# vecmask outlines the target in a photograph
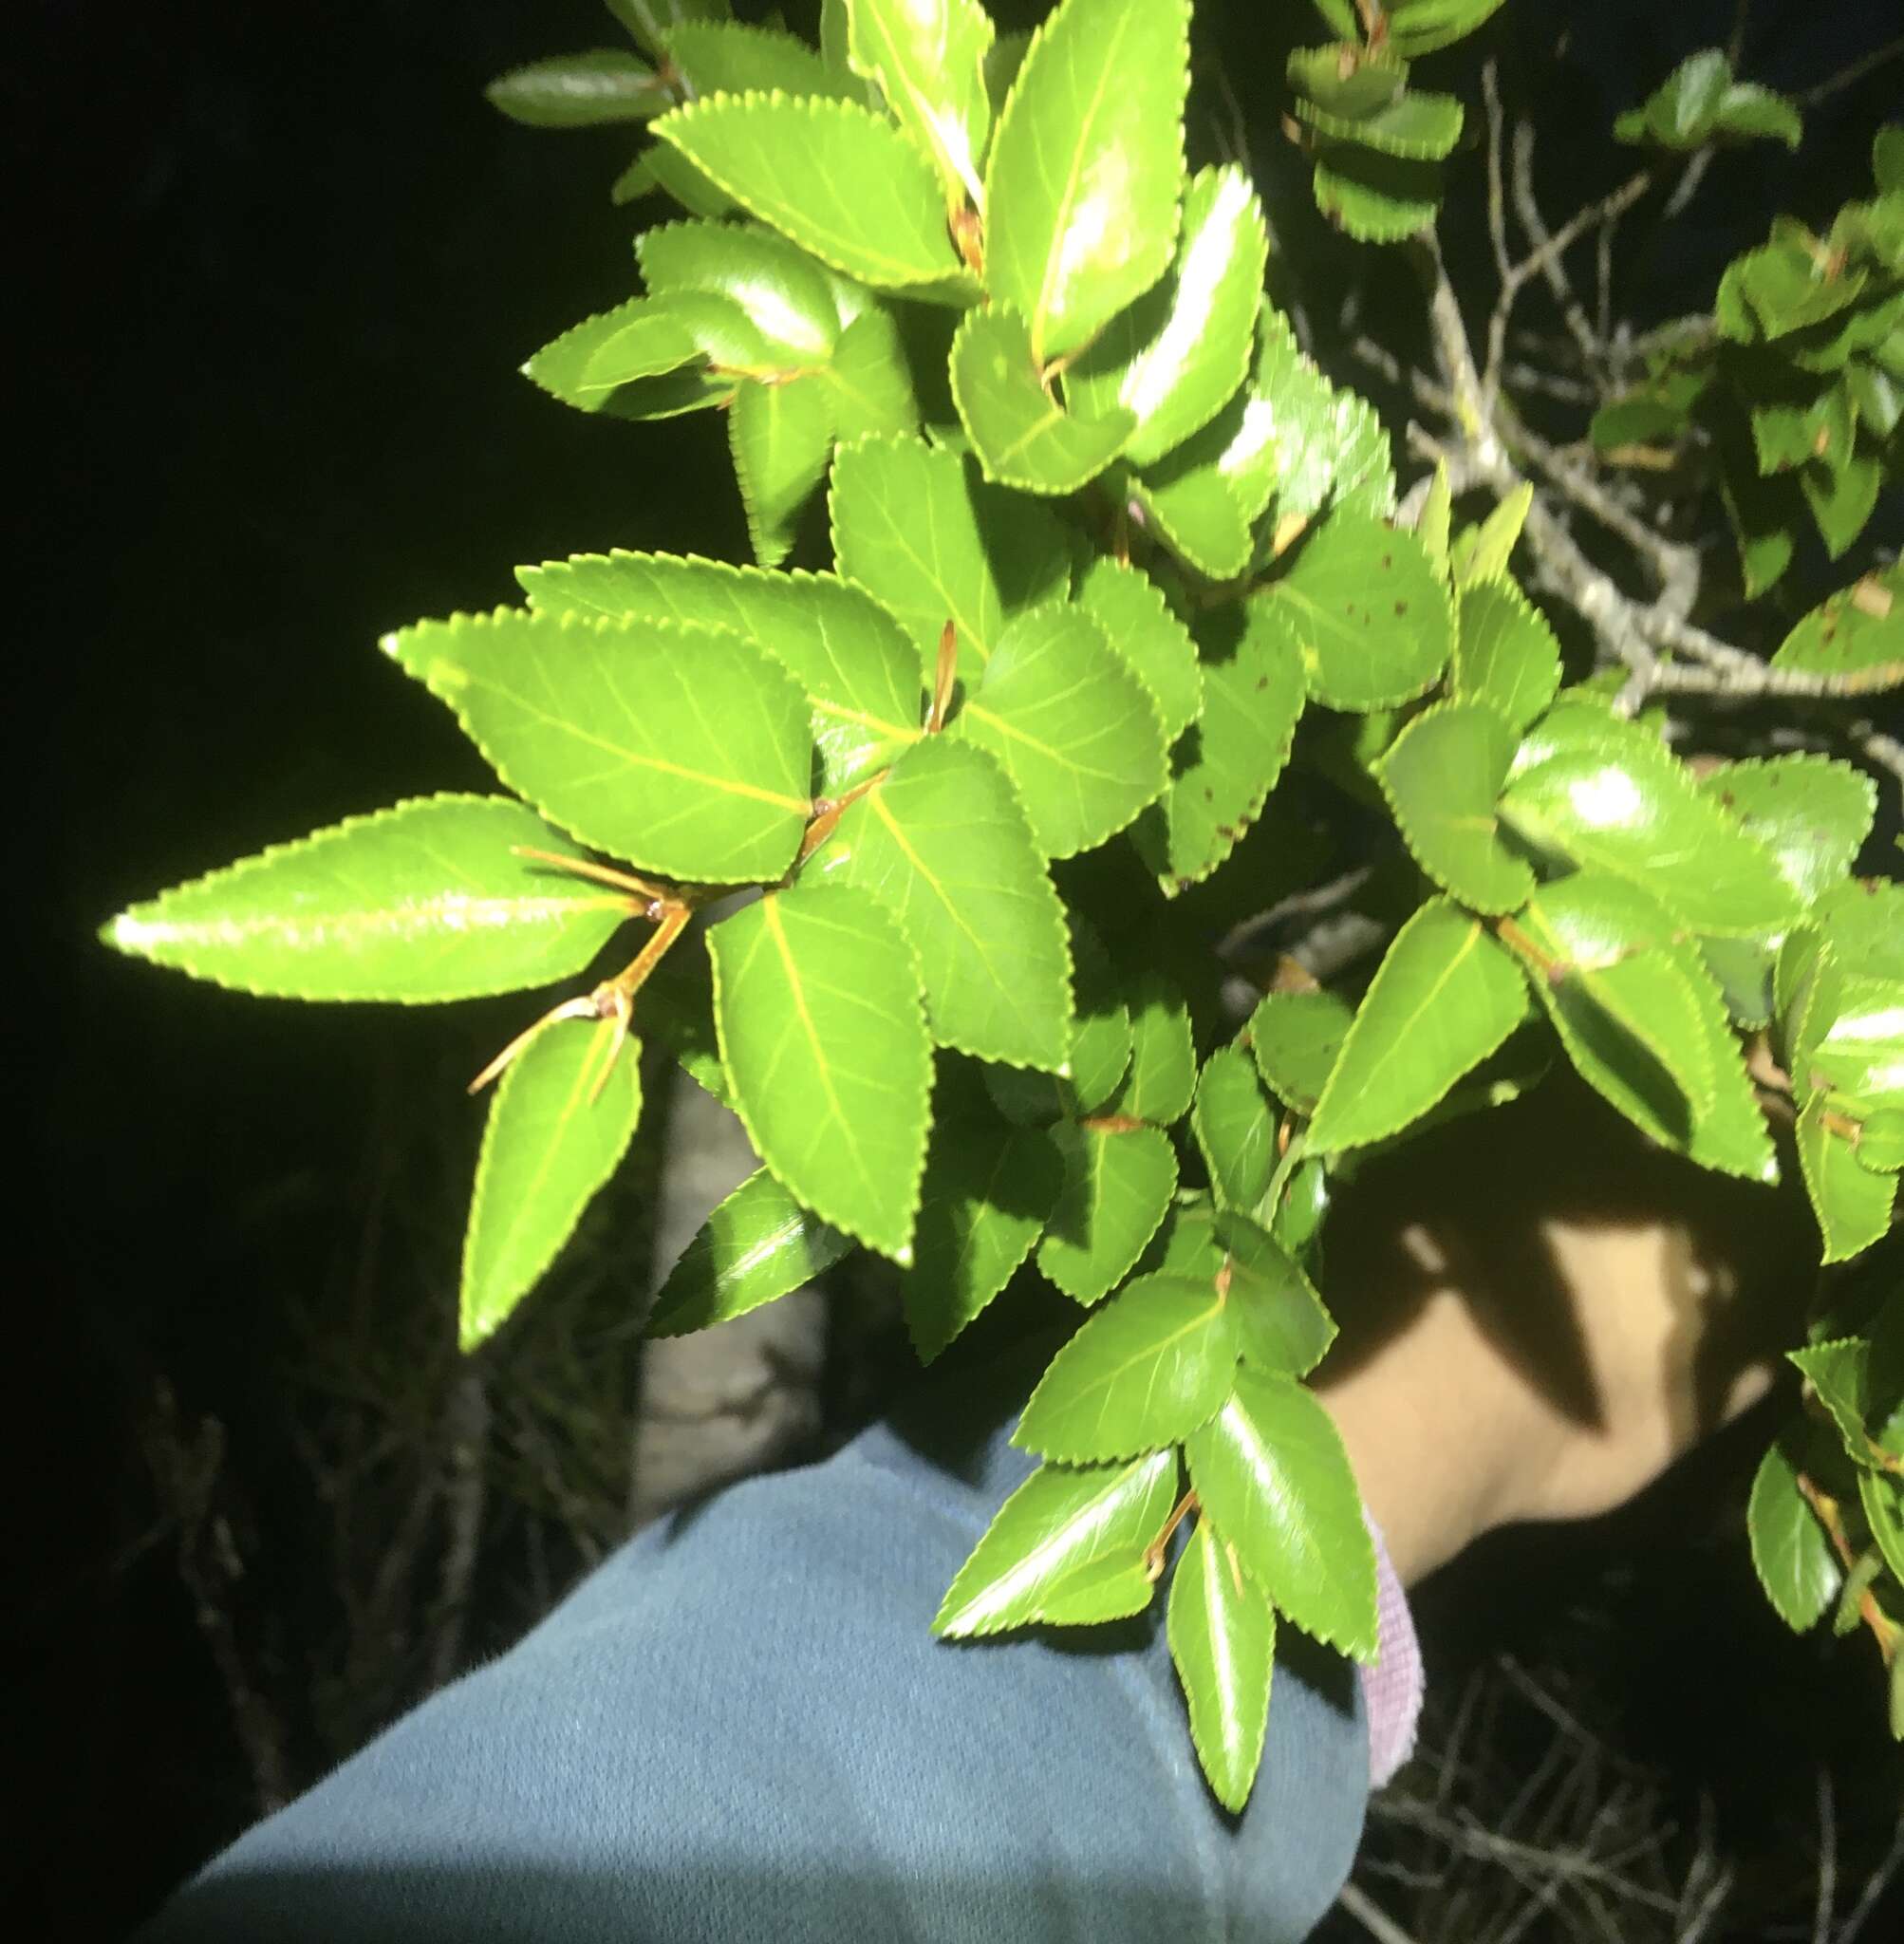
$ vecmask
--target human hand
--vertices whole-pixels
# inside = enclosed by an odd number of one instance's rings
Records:
[[[1484,1532],[1512,1522],[1593,1517],[1633,1497],[1688,1448],[1764,1394],[1778,1353],[1801,1337],[1814,1243],[1801,1195],[1721,1177],[1652,1147],[1572,1075],[1556,1075],[1527,1099],[1449,1126],[1372,1163],[1342,1192],[1327,1231],[1329,1291],[1343,1335],[1316,1379],[1404,1582],[1416,1581]]]

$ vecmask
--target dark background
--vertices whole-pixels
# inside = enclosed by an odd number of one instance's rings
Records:
[[[513,1024],[507,1005],[408,1015],[273,1008],[119,961],[93,935],[125,903],[264,844],[409,794],[490,781],[439,706],[377,654],[379,634],[412,619],[511,599],[513,564],[619,544],[742,556],[745,533],[718,430],[705,420],[644,428],[567,413],[516,376],[521,359],[569,323],[633,291],[628,239],[645,216],[607,203],[626,138],[543,136],[508,125],[482,102],[481,84],[525,58],[617,40],[594,0],[363,0],[348,9],[274,9],[247,0],[29,0],[9,9],[0,122],[16,202],[9,237],[16,492],[8,667],[23,838],[11,847],[14,1120],[28,1131],[9,1297],[5,1757],[15,1779],[0,1899],[48,1936],[112,1935],[252,1813],[228,1707],[164,1535],[140,1433],[161,1378],[188,1413],[215,1412],[239,1457],[255,1599],[323,1601],[300,1580],[301,1485],[273,1441],[285,1369],[308,1347],[285,1319],[383,1295],[366,1210],[426,1181],[443,1191],[405,1232],[402,1292],[448,1329],[457,1207],[478,1125],[458,1086]],[[1563,60],[1539,45],[1545,164],[1576,199],[1630,164],[1599,133],[1685,50],[1726,37],[1731,7],[1617,0],[1578,12]],[[1799,167],[1771,151],[1723,164],[1645,290],[1646,320],[1692,307],[1778,203],[1825,215],[1860,181],[1872,126],[1896,92],[1896,65],[1820,116]],[[1307,8],[1204,7],[1199,54],[1229,72],[1275,208],[1304,228],[1274,116],[1283,46],[1317,37]],[[1761,5],[1750,71],[1796,86],[1896,29],[1894,4]],[[1764,1615],[1746,1604],[1722,1629],[1770,1654]],[[1577,11],[1516,0],[1523,29]],[[1791,1658],[1746,1665],[1793,1679]]]

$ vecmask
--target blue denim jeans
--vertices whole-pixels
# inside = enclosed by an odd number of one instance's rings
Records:
[[[984,1377],[962,1376],[815,1466],[732,1486],[621,1548],[515,1648],[422,1704],[301,1798],[244,1835],[159,1913],[145,1944],[216,1939],[322,1944],[609,1944],[774,1940],[772,1944],[1157,1944],[1166,1939],[1302,1938],[1338,1893],[1359,1839],[1369,1775],[1360,1688],[1348,1665],[1282,1629],[1264,1766],[1244,1814],[1231,1817],[1210,1798],[1196,1766],[1162,1627],[1162,1600],[1133,1622],[953,1645],[929,1636],[938,1601],[998,1505],[1031,1467],[1005,1440],[1025,1386],[983,1398]]]

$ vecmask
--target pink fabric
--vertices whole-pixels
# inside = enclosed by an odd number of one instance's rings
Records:
[[[1372,1789],[1386,1785],[1413,1751],[1425,1689],[1425,1673],[1406,1595],[1391,1561],[1379,1527],[1364,1515],[1374,1546],[1378,1575],[1378,1655],[1373,1663],[1359,1668],[1369,1729],[1370,1777]]]

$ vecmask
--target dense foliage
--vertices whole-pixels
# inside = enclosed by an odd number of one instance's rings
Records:
[[[473,1351],[509,1319],[627,1149],[643,1107],[632,1035],[655,1037],[744,1121],[762,1166],[710,1219],[655,1299],[650,1332],[697,1330],[775,1300],[860,1246],[893,1264],[914,1344],[929,1361],[1029,1268],[1086,1311],[1030,1398],[1015,1438],[1040,1460],[948,1589],[936,1624],[948,1636],[1133,1615],[1169,1577],[1167,1628],[1205,1775],[1228,1806],[1246,1799],[1261,1751],[1279,1619],[1363,1658],[1376,1649],[1374,1559],[1343,1447],[1303,1381],[1332,1341],[1325,1255],[1331,1188],[1372,1150],[1515,1097],[1564,1060],[1661,1149],[1770,1185],[1786,1112],[1827,1264],[1850,1263],[1886,1235],[1904,1156],[1904,888],[1855,874],[1877,805],[1867,770],[1813,747],[1689,762],[1665,732],[1673,657],[1608,621],[1601,666],[1583,665],[1509,570],[1547,517],[1524,483],[1428,474],[1399,514],[1391,439],[1370,405],[1323,376],[1263,288],[1271,231],[1241,166],[1187,166],[1188,0],[1063,0],[1036,36],[999,37],[976,0],[828,0],[817,49],[704,1],[610,0],[639,47],[539,63],[495,84],[497,104],[540,125],[648,124],[617,199],[664,192],[688,213],[640,235],[643,291],[532,357],[528,376],[576,410],[642,420],[723,409],[757,564],[616,551],[521,569],[523,606],[418,623],[383,647],[451,709],[513,796],[432,795],[350,821],[164,893],[106,927],[115,946],[245,991],[309,1000],[438,1002],[578,979],[632,922],[640,949],[537,1019],[499,1056],[462,1259],[461,1339]],[[1904,357],[1904,136],[1878,137],[1876,190],[1820,239],[1783,222],[1593,430],[1609,452],[1711,439],[1752,592],[1788,566],[1801,511],[1842,555],[1898,466]],[[1754,1552],[1774,1604],[1797,1627],[1838,1608],[1876,1636],[1904,1734],[1904,1291],[1841,1276],[1814,1303],[1803,1416],[1768,1454],[1752,1497]],[[1334,43],[1297,53],[1289,75],[1319,209],[1354,238],[1403,243],[1437,288],[1432,226],[1463,104],[1414,85],[1410,66],[1484,23],[1501,0],[1317,0]],[[1246,1018],[1227,1009],[1210,940],[1367,860],[1385,941],[1372,976],[1274,964]],[[1748,693],[1857,697],[1904,682],[1904,570],[1877,564],[1795,624]],[[1670,149],[1801,133],[1791,105],[1735,79],[1718,54],[1683,67],[1616,132]],[[831,568],[789,570],[823,492]],[[1478,382],[1464,340],[1443,357],[1458,404]]]

